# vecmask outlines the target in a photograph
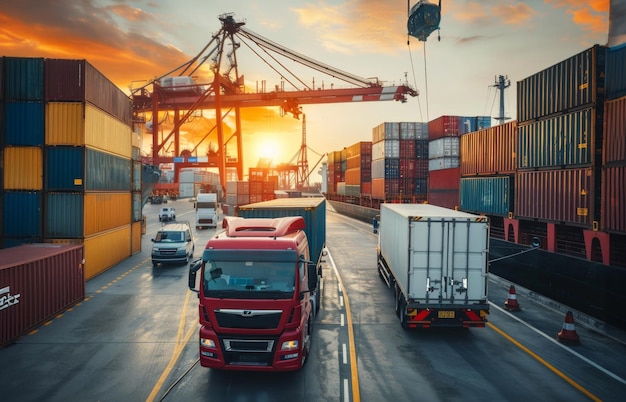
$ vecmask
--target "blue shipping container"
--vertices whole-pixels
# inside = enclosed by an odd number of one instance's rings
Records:
[[[459,135],[467,133],[472,132],[491,127],[491,116],[459,116]]]
[[[618,99],[619,98],[626,95],[626,43],[615,47],[609,48],[607,53],[605,82],[607,97],[608,100]]]
[[[45,108],[43,102],[33,102],[22,101],[18,102],[5,102],[5,145],[20,146],[40,146],[44,144],[45,138]]]
[[[31,239],[23,242],[36,242],[41,241],[42,235],[42,224],[41,192],[35,191],[5,191],[3,194],[3,225],[2,232],[5,237],[19,237]]]
[[[596,137],[596,113],[594,107],[582,110],[518,126],[518,168],[537,168],[583,166],[591,164],[593,160]]]
[[[85,147],[55,146],[49,146],[45,148],[46,159],[44,163],[45,169],[44,168],[45,179],[44,188],[48,191],[84,191],[84,157]]]
[[[82,238],[84,235],[84,194],[80,193],[48,193],[46,197],[46,221],[45,234],[46,238]]]
[[[131,187],[131,160],[102,152],[92,149],[86,148],[85,191],[130,191]]]
[[[4,60],[4,93],[6,100],[20,100],[43,101],[44,97],[44,58],[27,58],[5,57]]]
[[[461,178],[460,185],[460,209],[464,211],[475,213],[483,213],[493,215],[506,216],[513,210],[512,205],[512,195],[513,187],[510,182],[511,180],[509,176],[495,176],[493,177],[483,177]]]

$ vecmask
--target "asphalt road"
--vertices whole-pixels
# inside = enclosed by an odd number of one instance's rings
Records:
[[[403,330],[394,312],[392,292],[379,278],[376,269],[376,237],[367,224],[330,212],[327,217],[327,254],[324,266],[322,308],[315,325],[312,353],[303,369],[294,373],[266,373],[222,372],[204,368],[198,365],[198,341],[197,296],[187,289],[187,265],[152,267],[150,259],[151,238],[159,227],[157,216],[160,205],[148,205],[143,209],[149,221],[140,253],[87,282],[85,300],[0,352],[0,383],[3,401],[316,401],[576,401],[590,400],[621,401],[626,390],[626,349],[623,332],[606,333],[605,329],[587,327],[594,322],[576,322],[576,331],[581,339],[581,346],[566,346],[556,341],[556,335],[562,328],[566,306],[546,305],[538,295],[517,291],[521,312],[509,313],[503,309],[511,283],[491,278],[489,293],[492,306],[487,327],[462,330],[447,329]],[[177,219],[193,221],[192,203],[186,199],[168,203],[176,208]],[[214,229],[194,230],[197,258]]]

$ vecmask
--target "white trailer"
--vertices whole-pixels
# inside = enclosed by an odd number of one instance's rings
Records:
[[[196,197],[195,207],[196,213],[196,228],[201,229],[205,227],[216,228],[219,220],[219,207],[216,193],[199,193]]]
[[[440,326],[451,327],[485,327],[489,310],[487,295],[488,271],[489,223],[486,217],[426,204],[382,204],[380,211],[378,257],[378,274],[394,292],[396,312],[403,328]]]

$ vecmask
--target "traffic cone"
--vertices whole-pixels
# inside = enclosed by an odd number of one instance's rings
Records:
[[[564,323],[561,331],[558,333],[557,338],[558,341],[572,345],[580,345],[580,339],[575,329],[573,314],[570,310],[566,314]]]
[[[509,290],[509,294],[507,299],[504,304],[505,308],[509,311],[520,311],[521,309],[517,300],[516,295],[515,289],[513,285],[511,285]]]

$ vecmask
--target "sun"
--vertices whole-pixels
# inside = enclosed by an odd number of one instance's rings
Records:
[[[275,158],[276,159],[280,153],[278,142],[274,140],[264,140],[260,142],[257,148],[259,158],[264,158],[276,162]]]

